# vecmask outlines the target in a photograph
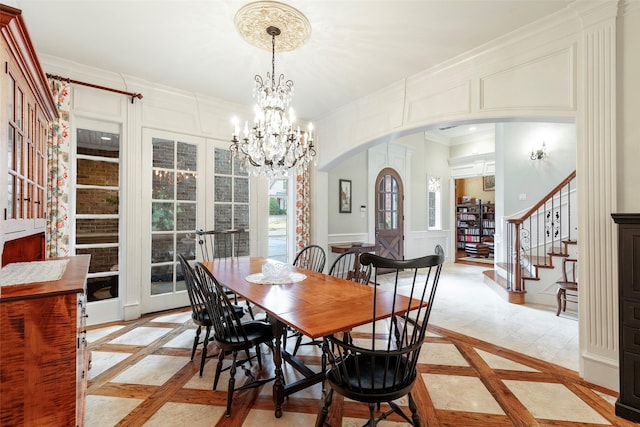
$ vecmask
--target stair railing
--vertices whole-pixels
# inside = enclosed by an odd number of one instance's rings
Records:
[[[525,293],[524,279],[537,277],[537,267],[542,266],[550,266],[550,254],[564,255],[565,243],[576,241],[577,228],[572,224],[577,224],[576,212],[571,207],[576,205],[576,171],[574,171],[530,209],[521,217],[506,220],[507,288],[508,292]]]

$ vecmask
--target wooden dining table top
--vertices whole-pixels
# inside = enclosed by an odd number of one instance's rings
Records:
[[[203,263],[213,274],[220,284],[250,301],[280,321],[296,329],[311,338],[318,338],[339,332],[350,330],[355,327],[371,322],[373,314],[373,287],[304,269],[293,267],[292,271],[307,275],[303,281],[285,284],[258,284],[249,282],[245,279],[248,275],[262,272],[262,266],[268,259],[261,257],[238,257],[215,260]],[[420,302],[398,294],[394,306],[394,294],[388,290],[376,289],[376,316],[377,320],[405,311],[410,301],[413,308],[417,308]]]

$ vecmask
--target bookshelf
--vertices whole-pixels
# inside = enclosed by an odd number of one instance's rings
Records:
[[[495,231],[495,204],[489,203],[482,204],[480,200],[476,203],[458,204],[456,213],[457,227],[457,249],[465,249],[466,243],[476,243],[493,242],[493,238]]]

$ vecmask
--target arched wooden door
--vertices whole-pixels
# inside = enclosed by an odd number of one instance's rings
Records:
[[[376,179],[376,185],[375,204],[376,208],[375,225],[376,242],[380,248],[379,254],[382,256],[397,259],[404,259],[404,237],[403,233],[404,227],[404,216],[403,212],[404,200],[403,185],[400,177],[396,171],[390,168],[384,168],[378,175]]]

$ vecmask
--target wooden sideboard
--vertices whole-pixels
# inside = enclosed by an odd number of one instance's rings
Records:
[[[619,365],[620,393],[615,405],[615,411],[616,415],[635,422],[640,422],[640,360],[640,214],[627,213],[611,214],[614,220],[618,225],[618,256],[619,282],[618,286],[619,314]]]
[[[0,425],[15,426],[83,426],[85,396],[87,383],[89,358],[85,339],[86,301],[85,290],[90,254],[70,257],[61,279],[53,281],[0,286],[0,388]]]

